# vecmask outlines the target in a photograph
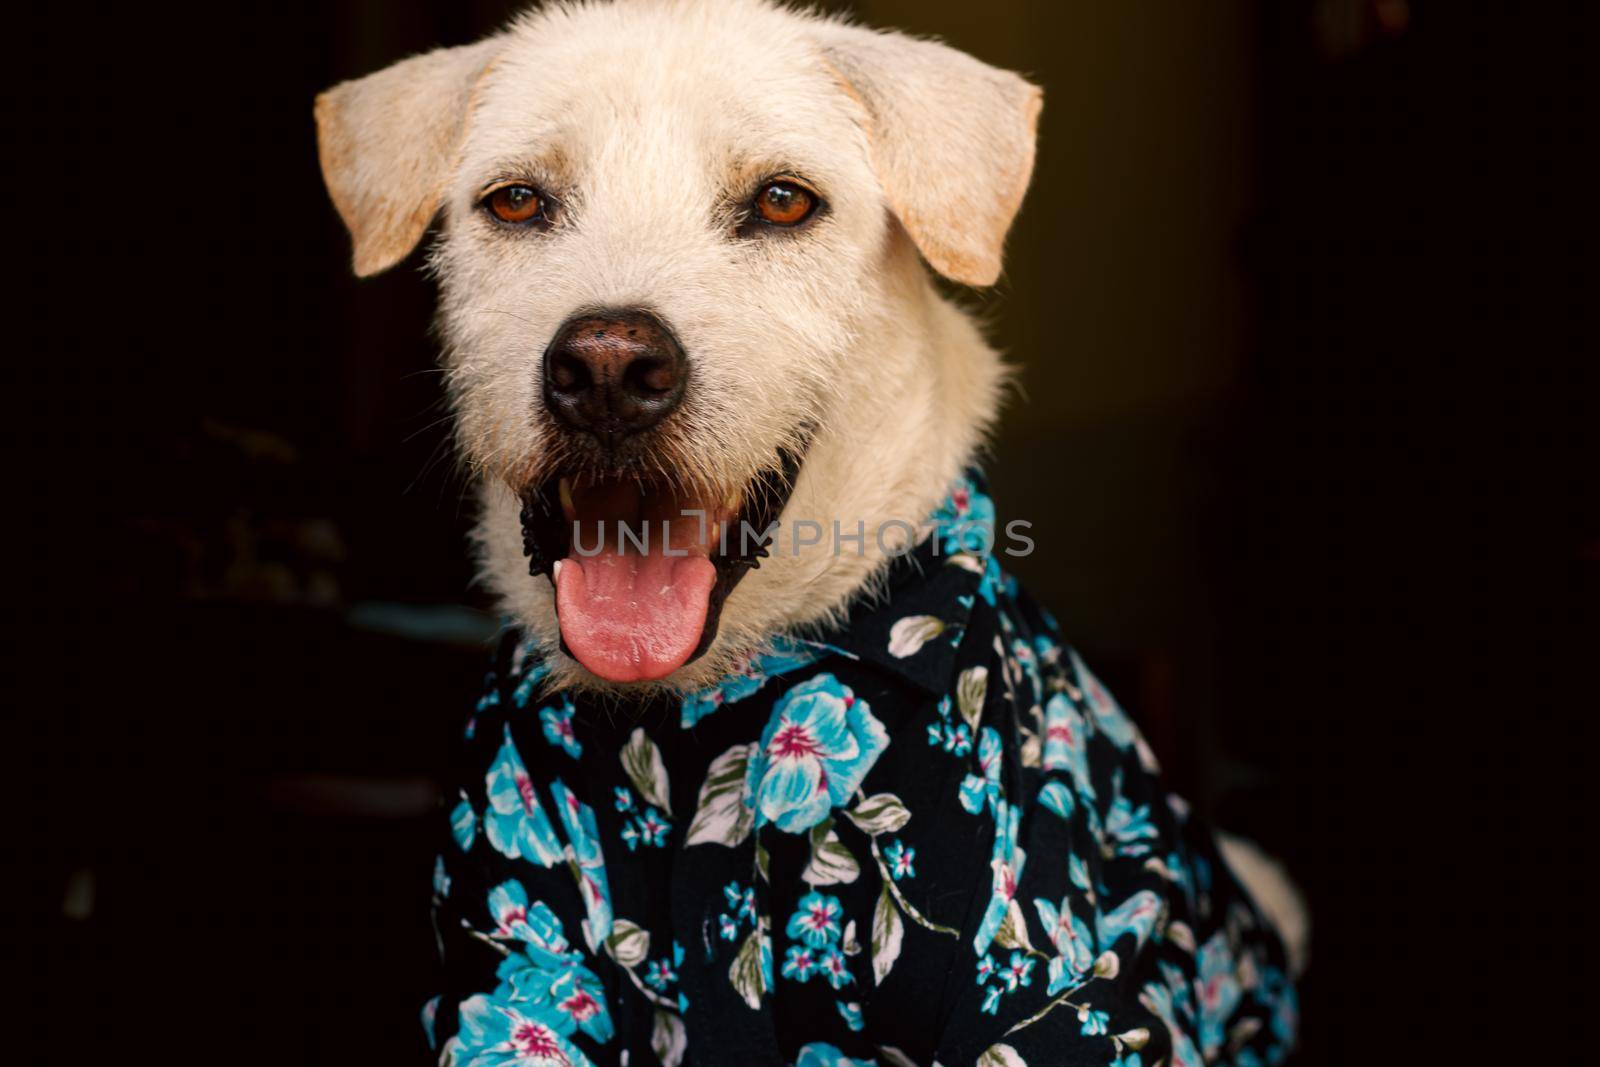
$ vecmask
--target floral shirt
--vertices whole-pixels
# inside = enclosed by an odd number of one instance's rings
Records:
[[[1130,720],[1057,633],[1056,624],[1005,576],[969,523],[993,523],[992,505],[973,481],[961,480],[916,551],[894,563],[888,597],[857,606],[847,626],[825,634],[780,638],[710,690],[633,707],[544,689],[545,668],[530,643],[509,632],[465,734],[460,789],[435,877],[435,924],[444,963],[444,991],[424,1008],[424,1025],[444,1064],[462,1067],[683,1063],[813,1067],[1108,1064],[1129,1067],[1280,1064],[1293,1043],[1297,1011],[1280,944],[1220,860],[1211,837],[1159,783],[1154,758]]]

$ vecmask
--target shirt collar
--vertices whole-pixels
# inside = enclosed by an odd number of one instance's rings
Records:
[[[928,520],[932,530],[911,552],[894,559],[880,588],[863,595],[854,605],[846,622],[817,635],[816,642],[885,670],[935,695],[947,691],[958,651],[978,596],[991,603],[1001,574],[992,556],[994,541],[994,509],[979,473],[973,470],[953,484],[949,494]]]

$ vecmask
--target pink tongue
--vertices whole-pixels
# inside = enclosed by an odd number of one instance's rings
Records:
[[[557,566],[556,583],[558,622],[568,650],[593,674],[613,682],[649,681],[665,677],[688,660],[701,638],[716,567],[702,555],[667,556],[653,540],[648,555],[632,550],[619,554],[614,535],[599,554],[587,557],[571,556]]]

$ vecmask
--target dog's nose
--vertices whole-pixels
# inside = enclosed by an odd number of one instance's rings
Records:
[[[596,312],[568,320],[554,337],[544,355],[544,395],[547,406],[557,418],[573,428],[594,433],[610,441],[646,430],[670,413],[682,400],[687,374],[684,353],[669,329],[653,314],[640,308]]]

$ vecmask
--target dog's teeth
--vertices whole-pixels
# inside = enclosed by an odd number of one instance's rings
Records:
[[[551,579],[553,584],[557,583],[559,579],[559,573],[566,562],[562,560],[557,560],[552,564]]]
[[[576,519],[576,511],[572,496],[571,481],[567,478],[561,478],[559,485],[559,497],[564,517],[569,521]]]

